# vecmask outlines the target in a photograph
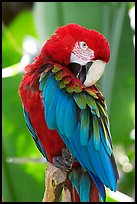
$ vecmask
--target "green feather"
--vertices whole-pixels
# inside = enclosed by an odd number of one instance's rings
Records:
[[[63,81],[61,81],[58,85],[59,90],[60,89],[65,88],[66,84],[65,85]]]
[[[85,94],[80,93],[78,94],[74,94],[74,96],[73,96],[75,101],[81,110],[82,109],[86,109],[86,98]]]
[[[99,109],[103,116],[104,114],[107,118],[107,113],[105,108],[102,106],[100,102],[97,102],[97,105]]]
[[[87,103],[92,110],[96,110],[97,106],[96,108],[96,104],[94,98],[90,96],[86,96],[86,99]]]
[[[55,78],[58,82],[59,81],[62,79],[62,74],[63,73],[59,72],[55,74]]]
[[[52,70],[53,73],[55,73],[61,70],[62,69],[64,68],[59,67],[58,68],[55,64],[54,67]]]
[[[74,93],[78,93],[82,92],[82,88],[80,86],[76,86],[74,90],[76,92]]]
[[[72,86],[66,86],[66,89],[68,93],[72,93],[74,91]]]
[[[104,137],[102,138],[101,138],[105,146],[106,150],[111,157],[112,151],[112,147],[111,138],[107,130],[106,131],[106,127],[105,127],[103,119],[101,119],[102,127],[104,133]]]
[[[100,117],[100,115],[96,102],[94,98],[90,96],[86,96],[86,100],[88,105],[91,109],[91,112],[99,117]]]
[[[67,76],[62,79],[62,80],[64,84],[69,84],[71,82],[72,78],[68,76]]]
[[[97,94],[96,94],[90,90],[86,89],[85,91],[87,92],[92,96],[97,99],[98,99],[98,98]]]

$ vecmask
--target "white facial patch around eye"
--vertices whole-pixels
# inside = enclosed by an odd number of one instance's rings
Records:
[[[72,51],[70,59],[70,62],[74,62],[78,63],[82,65],[84,65],[88,62],[92,60],[94,57],[94,51],[89,48],[85,42],[76,42],[76,43],[73,50]]]
[[[94,84],[99,80],[103,73],[105,68],[105,64],[107,64],[103,61],[101,60],[98,60],[94,61],[92,65],[90,67],[87,74],[86,79],[84,83],[85,86],[88,87],[93,85]]]

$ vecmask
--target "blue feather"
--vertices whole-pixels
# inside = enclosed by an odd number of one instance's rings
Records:
[[[80,123],[78,123],[77,127],[74,133],[72,138],[70,139],[70,143],[74,151],[76,159],[77,157],[80,163],[82,167],[83,165],[83,168],[85,168],[91,171],[95,174],[96,174],[91,160],[90,159],[87,149],[87,147],[83,146],[81,146],[80,139],[79,134],[80,136]],[[81,149],[78,148],[82,147],[81,148]],[[85,165],[82,164],[86,163],[85,164]]]
[[[52,96],[52,94],[51,96],[48,92],[51,87],[54,87],[53,84],[54,86],[53,81],[53,77],[49,78],[46,80],[46,81],[42,94],[42,98],[44,105],[46,108],[44,108],[45,119],[47,117],[48,111],[49,106],[47,105],[49,105],[51,100],[50,100]]]
[[[66,114],[64,120],[64,129],[66,137],[71,138],[69,137],[73,137],[73,134],[76,127],[77,122],[76,117],[76,106],[72,98],[69,98],[68,103],[66,109]]]
[[[85,173],[81,173],[83,174],[80,176],[80,198],[81,202],[89,202],[90,194],[90,180],[86,174]]]
[[[95,184],[97,187],[99,191],[100,195],[104,202],[106,199],[106,195],[105,188],[103,184],[97,176],[96,176],[91,172],[89,172],[89,173],[91,177],[95,183]]]
[[[88,142],[89,132],[90,126],[90,122],[89,113],[87,109],[83,110],[81,112],[81,121],[80,136],[80,141],[82,146],[86,146]]]
[[[107,137],[105,136],[101,126],[99,127],[100,131],[101,140],[105,148],[107,153],[108,153],[109,157],[110,155],[111,157],[112,151],[109,141],[105,138]]]
[[[83,163],[86,163],[83,161],[85,161],[83,157],[82,152],[78,151],[81,149],[79,149],[80,145],[79,146],[80,142],[79,139],[80,129],[80,125],[78,122],[78,124],[75,131],[73,135],[73,137],[69,138],[69,141],[72,147],[72,149],[74,153],[74,155],[78,160],[83,168],[84,168],[87,166]]]
[[[65,93],[64,96],[61,107],[60,106],[60,110],[58,120],[58,127],[62,135],[63,134],[64,136],[65,133],[64,120],[65,122],[64,118],[65,120],[66,110],[66,106],[67,108],[69,98],[68,97]]]
[[[73,185],[75,188],[80,197],[80,201],[83,202],[89,202],[90,194],[90,188],[91,186],[90,179],[87,174],[87,173],[83,171],[83,170],[79,168],[80,169],[73,169],[71,173],[69,174],[69,178],[73,184]]]
[[[99,150],[100,146],[100,139],[99,124],[96,116],[94,114],[93,118],[92,122],[93,120],[93,136],[94,146],[96,150]]]
[[[70,139],[72,140],[70,141],[76,157],[76,159],[77,157],[82,167],[88,169],[88,171],[90,171],[94,173],[94,174],[99,176],[99,174],[102,179],[103,177],[103,182],[107,184],[105,185],[108,185],[108,180],[107,182],[105,177],[104,179],[105,174],[103,174],[103,172],[102,173],[100,169],[99,165],[100,166],[97,161],[97,159],[98,159],[94,153],[94,151],[92,156],[91,158],[92,151],[92,147],[94,150],[93,143],[91,147],[91,145],[89,145],[90,147],[90,151],[88,152],[86,147],[84,147],[82,146],[79,153],[80,141],[79,136],[80,132],[79,134],[80,128],[80,123],[77,127],[76,131],[73,136],[74,137]],[[89,157],[90,155],[90,159]],[[102,172],[103,170],[104,170],[103,168]]]
[[[70,174],[69,173],[69,178],[72,182],[77,192],[78,193],[79,193],[79,189],[80,191],[79,186],[79,179],[77,171],[76,171],[74,168]]]
[[[101,152],[99,152],[103,167],[104,167],[106,175],[109,181],[110,185],[108,186],[112,191],[116,191],[116,182],[115,173],[113,168],[112,163],[109,156],[108,155],[104,150],[104,148],[102,144],[101,143],[100,151]]]
[[[95,175],[97,175],[100,179],[102,182],[103,183],[107,186],[109,186],[109,181],[107,180],[106,173],[104,170],[104,168],[100,159],[100,156],[98,151],[96,150],[95,149],[93,143],[93,137],[91,134],[91,137],[87,146],[88,152],[93,165],[96,173]]]
[[[60,109],[61,109],[64,97],[64,93],[61,91],[59,91],[57,102],[56,109],[56,118],[57,126],[59,130],[60,134],[63,134],[63,128],[61,124],[60,126],[60,119],[59,121],[60,115]]]
[[[50,106],[48,107],[46,103],[45,105],[45,109],[47,108],[48,110],[46,116],[46,120],[48,128],[52,130],[55,129],[57,129],[56,114],[56,108],[57,102],[59,95],[59,90],[56,90],[56,91],[52,99]]]
[[[50,105],[52,98],[57,88],[57,83],[56,85],[55,81],[53,77],[50,78],[49,77],[46,83],[43,91],[44,93],[45,99],[45,103],[48,105]]]
[[[49,85],[52,84],[52,80],[51,79],[53,78],[48,78],[45,83],[43,88],[42,95],[42,96],[44,100],[46,95],[47,96],[46,94],[48,93],[46,91]],[[39,86],[40,90],[41,90],[41,88],[43,87]],[[41,82],[40,84],[42,84]],[[44,80],[44,79],[43,78],[43,80]]]

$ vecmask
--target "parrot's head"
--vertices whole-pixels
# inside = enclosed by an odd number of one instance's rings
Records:
[[[90,86],[97,82],[104,72],[105,64],[109,62],[110,56],[110,47],[108,42],[104,36],[100,33],[94,30],[90,30],[77,24],[69,24],[58,28],[55,32],[46,43],[43,47],[41,53],[44,58],[44,55],[49,56],[50,59],[58,63],[68,67],[75,76],[76,77],[81,80],[82,83],[86,86]]]

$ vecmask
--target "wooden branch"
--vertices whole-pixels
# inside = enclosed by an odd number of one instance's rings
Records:
[[[66,179],[67,175],[68,174],[64,171],[56,167],[50,163],[48,161],[47,165],[45,179],[45,191],[44,196],[42,202],[58,202],[62,191],[63,185]]]

